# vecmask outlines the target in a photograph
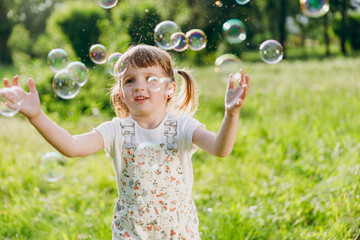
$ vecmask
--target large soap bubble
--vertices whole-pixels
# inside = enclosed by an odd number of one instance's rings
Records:
[[[283,48],[281,44],[275,40],[268,40],[266,41],[265,41],[260,45],[259,50],[261,59],[266,63],[271,64],[275,64],[281,61],[283,57]]]
[[[89,71],[85,64],[81,62],[77,61],[73,62],[71,62],[67,67],[67,68],[74,78],[75,82],[80,86],[84,86],[88,80],[89,75]]]
[[[113,76],[115,76],[115,72],[114,70],[116,62],[117,62],[122,55],[121,53],[117,52],[112,54],[108,57],[107,62],[107,69],[109,73]],[[117,73],[117,75],[119,75],[122,73]],[[121,70],[120,72],[122,72]]]
[[[69,59],[68,55],[65,50],[59,48],[57,49],[52,49],[49,53],[47,57],[47,63],[49,64],[50,68],[53,72],[57,72],[66,67],[68,63]]]
[[[53,80],[52,85],[53,89],[58,96],[64,99],[71,99],[73,98],[79,93],[80,89],[80,85],[76,82],[75,78],[70,72],[68,69],[64,69],[58,72],[57,72]]]
[[[47,182],[55,182],[59,180],[64,177],[65,173],[65,162],[63,158],[59,153],[55,152],[48,152],[41,158],[40,167],[40,171]]]
[[[174,42],[174,38],[171,38],[174,33],[181,32],[180,28],[178,26],[175,22],[171,21],[163,21],[156,26],[154,32],[154,38],[155,42],[159,47],[164,49],[166,50],[170,50],[179,45],[180,39],[176,39]]]
[[[198,29],[192,29],[186,33],[186,38],[188,45],[189,49],[196,51],[198,51],[203,49],[206,47],[207,41],[206,35],[202,30]]]
[[[247,4],[250,0],[235,0],[236,2],[237,3],[241,5],[243,5]]]
[[[327,13],[329,10],[329,5],[328,0],[300,0],[300,3],[302,11],[304,14],[310,17],[320,17]]]
[[[240,43],[246,39],[246,28],[242,21],[241,21],[237,19],[230,19],[224,23],[222,29],[223,29],[223,33],[225,38],[229,43],[234,44]]]
[[[220,56],[216,59],[214,71],[217,77],[217,78],[226,83],[228,82],[228,78],[231,73],[239,72],[241,65],[240,59],[236,56],[232,54],[227,53]]]
[[[97,0],[98,5],[103,8],[105,9],[109,9],[115,7],[118,2],[118,0]]]
[[[94,44],[96,45],[92,45],[89,51],[89,56],[92,61],[96,64],[103,64],[106,62],[107,58],[107,52],[106,47],[100,44]]]

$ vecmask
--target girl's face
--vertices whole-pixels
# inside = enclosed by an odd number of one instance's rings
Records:
[[[141,68],[129,66],[128,67],[122,79],[122,91],[118,93],[121,97],[121,100],[125,103],[133,116],[142,116],[140,117],[162,114],[166,113],[167,100],[174,95],[176,84],[173,82],[159,81],[162,79],[166,78],[161,67],[153,66],[155,67]]]

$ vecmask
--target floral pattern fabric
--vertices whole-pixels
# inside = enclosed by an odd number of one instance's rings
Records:
[[[113,240],[124,239],[191,239],[200,239],[198,229],[198,219],[196,209],[193,201],[191,197],[191,191],[187,188],[185,177],[183,173],[180,156],[171,138],[167,143],[156,144],[152,143],[144,143],[127,145],[123,143],[123,157],[121,165],[121,181],[120,183],[121,193],[115,207],[112,226]],[[171,128],[177,125],[170,121]],[[163,133],[167,136],[170,132]]]

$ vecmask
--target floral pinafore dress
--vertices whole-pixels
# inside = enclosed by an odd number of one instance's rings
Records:
[[[122,149],[121,178],[119,189],[121,190],[115,207],[112,228],[113,239],[140,239],[147,240],[152,239],[156,240],[165,239],[200,239],[198,229],[198,218],[195,206],[191,197],[191,191],[187,185],[183,171],[180,156],[177,150],[177,145],[175,138],[177,131],[177,121],[169,119],[164,122],[164,134],[166,138],[166,142],[160,144],[156,144],[148,142],[137,144],[134,143],[135,129],[134,123],[130,122],[121,124],[122,132],[125,139]]]

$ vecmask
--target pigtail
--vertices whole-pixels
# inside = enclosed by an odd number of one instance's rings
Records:
[[[127,117],[130,113],[127,107],[123,102],[119,94],[119,84],[114,84],[110,92],[110,101],[113,108],[116,114],[116,116],[122,119]]]
[[[198,105],[198,97],[196,87],[196,83],[194,79],[188,70],[182,69],[181,70],[177,70],[177,74],[178,73],[182,76],[183,82],[183,83],[180,90],[177,95],[175,101],[175,105],[178,112],[188,113],[186,114],[192,115],[196,112]]]

